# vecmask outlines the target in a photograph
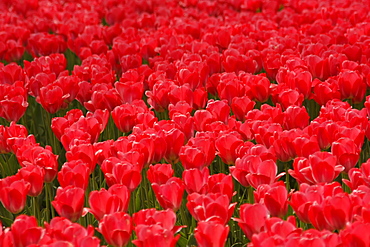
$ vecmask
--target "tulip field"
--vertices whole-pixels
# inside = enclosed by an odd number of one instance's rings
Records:
[[[368,247],[370,243],[370,2],[366,0],[0,0],[0,247],[95,247],[99,246],[178,247],[271,247],[278,246],[301,247]]]

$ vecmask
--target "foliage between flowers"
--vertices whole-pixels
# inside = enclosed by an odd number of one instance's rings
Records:
[[[0,1],[0,202],[0,246],[214,246],[370,246],[370,240],[370,127],[370,16],[369,1],[285,0],[181,0],[151,1],[86,0],[70,1],[52,0]]]

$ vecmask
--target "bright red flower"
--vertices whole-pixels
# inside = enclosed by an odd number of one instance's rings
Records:
[[[96,164],[97,163],[93,145],[89,143],[84,143],[73,145],[73,142],[71,146],[70,144],[70,150],[67,151],[66,156],[67,160],[70,162],[75,160],[79,160],[86,164],[89,170],[90,174],[94,171]]]
[[[310,116],[308,114],[305,107],[293,106],[289,106],[284,113],[284,118],[283,125],[285,129],[291,129],[296,128],[303,129],[309,125]]]
[[[30,189],[28,193],[29,197],[30,196],[36,197],[42,192],[44,183],[45,170],[38,166],[30,164],[18,170],[18,176],[22,179],[23,179],[30,184]]]
[[[9,121],[13,121],[17,122],[24,114],[28,106],[27,97],[27,89],[25,89],[23,81],[16,81],[13,85],[1,84],[0,87],[0,102],[2,107],[0,109],[0,116],[4,118]]]
[[[343,71],[338,75],[338,79],[339,89],[341,93],[342,99],[352,99],[354,103],[361,103],[365,95],[367,86],[362,76],[358,71],[354,71],[346,70],[347,71]]]
[[[78,187],[68,186],[64,188],[58,187],[54,201],[51,202],[53,206],[58,213],[61,217],[65,217],[73,222],[78,220],[82,215],[84,203],[84,197],[85,193],[83,189]]]
[[[130,104],[127,103],[122,105],[115,107],[113,111],[112,112],[112,117],[115,124],[118,129],[122,132],[127,133],[131,131],[132,131],[132,129],[136,124],[137,123],[136,118],[138,111],[137,107],[134,106]]]
[[[154,165],[150,165],[148,170],[147,173],[147,177],[151,184],[152,183],[156,183],[160,185],[165,184],[172,176],[173,178],[174,171],[171,164],[158,164]]]
[[[167,162],[174,164],[178,162],[180,149],[184,145],[185,141],[185,135],[182,131],[177,128],[174,128],[168,131],[163,130],[159,132],[159,136],[160,135],[165,139],[167,146],[166,144],[167,149],[165,153],[164,158]]]
[[[262,204],[258,203],[254,203],[256,204],[242,204],[240,207],[240,218],[233,218],[233,220],[237,221],[239,226],[250,241],[252,239],[252,235],[261,232],[264,228],[266,219],[269,217],[267,208]]]
[[[332,143],[332,152],[338,159],[338,163],[344,167],[345,167],[345,171],[347,172],[356,165],[359,159],[361,150],[354,142],[354,141],[349,138],[341,138],[336,141]]]
[[[215,143],[216,148],[219,156],[225,164],[229,165],[233,165],[234,164],[237,157],[236,151],[237,149],[243,142],[241,138],[237,132],[230,132],[219,136],[216,140]]]
[[[93,214],[99,222],[105,215],[110,214],[117,212],[125,212],[128,210],[128,206],[130,199],[130,193],[126,186],[122,185],[114,184],[116,185],[111,186],[108,191],[103,188],[99,191],[94,191],[90,192],[89,198],[89,202],[90,208],[88,211]]]
[[[231,108],[236,118],[237,119],[241,121],[245,121],[246,117],[246,114],[254,108],[255,104],[256,103],[249,98],[250,97],[244,96],[242,97],[236,97],[232,98]]]
[[[177,242],[180,237],[180,235],[174,236],[172,230],[169,230],[165,228],[158,224],[148,225],[147,225],[142,224],[135,227],[136,237],[137,235],[137,240],[132,241],[136,246],[141,247],[151,247],[162,246],[175,247]]]
[[[366,222],[357,221],[349,225],[343,230],[340,233],[340,238],[342,241],[343,246],[344,245],[353,246],[359,245],[357,246],[366,246],[370,244],[370,233],[366,230],[370,227],[370,223]]]
[[[62,88],[59,86],[55,84],[49,84],[45,86],[40,88],[40,95],[36,98],[37,102],[41,104],[45,110],[52,114],[57,112],[58,110],[62,108],[63,105],[65,100],[69,97],[69,95],[65,95]]]
[[[197,241],[199,247],[221,247],[225,245],[228,236],[229,230],[229,226],[226,225],[226,226],[220,223],[211,221],[203,221],[198,223],[197,227],[194,231],[194,235]]]
[[[21,166],[26,166],[30,164],[36,165],[43,168],[45,171],[44,182],[48,183],[54,180],[57,174],[58,170],[58,160],[57,162],[58,156],[53,154],[52,150],[50,146],[46,146],[45,148],[36,145],[34,146],[24,146],[18,149],[16,155],[18,161]]]
[[[59,243],[68,244],[65,246],[83,246],[86,244],[87,246],[96,247],[100,246],[100,240],[94,236],[94,227],[90,225],[86,228],[77,223],[73,223],[69,220],[63,217],[55,217],[51,219],[50,223],[45,222],[46,235],[50,237],[57,247]]]
[[[114,184],[121,184],[126,186],[131,191],[135,190],[137,186],[141,183],[142,176],[141,175],[141,168],[137,165],[132,164],[127,161],[122,161],[119,159],[114,157],[110,157],[102,162],[101,168],[103,172],[107,182],[108,186],[112,186]]]
[[[115,83],[114,85],[121,98],[123,103],[131,103],[135,100],[139,100],[143,98],[142,97],[144,92],[143,82],[141,81],[123,81],[121,77],[120,81]]]
[[[154,192],[158,201],[162,208],[167,209],[169,208],[176,212],[180,207],[182,202],[182,198],[185,188],[184,184],[183,183],[180,178],[175,177],[171,177],[165,184],[161,184],[153,183],[151,185]]]
[[[17,214],[21,212],[24,208],[26,203],[27,195],[30,189],[31,185],[23,179],[19,179],[19,177],[15,175],[16,176],[10,176],[0,180],[0,199],[4,207],[13,214]]]
[[[219,174],[215,174],[208,177],[208,192],[211,193],[219,193],[225,195],[227,195],[231,202],[232,198],[236,193],[234,190],[234,185],[231,174],[227,175],[220,173]]]
[[[14,245],[15,247],[30,246],[37,245],[43,242],[43,238],[47,239],[47,237],[45,237],[45,229],[42,228],[37,226],[37,220],[34,216],[20,215],[15,220],[11,226],[11,232],[13,236]]]
[[[194,218],[198,221],[212,221],[226,225],[230,219],[234,211],[236,203],[231,204],[228,196],[223,194],[217,193],[210,193],[203,195],[197,193],[193,193],[188,196],[187,201],[188,201],[186,205],[189,211]]]
[[[209,191],[208,190],[208,183],[209,171],[208,167],[204,167],[203,169],[192,168],[190,169],[184,170],[182,174],[182,179],[185,186],[185,188],[188,194],[194,193],[195,192],[200,194],[204,194]]]
[[[91,173],[87,163],[82,162],[84,161],[77,159],[79,160],[73,160],[69,162],[64,163],[61,169],[58,173],[58,181],[61,187],[67,187],[68,185],[72,185],[76,187],[83,188],[81,189],[86,190],[89,182],[90,174]]]
[[[208,166],[212,163],[215,157],[215,152],[216,152],[214,143],[213,139],[205,137],[196,137],[189,140],[186,146],[181,147],[179,155],[180,156],[180,160],[185,169],[196,168],[200,168]]]
[[[260,203],[265,205],[269,212],[271,216],[276,217],[283,217],[286,215],[288,208],[288,192],[283,181],[278,182],[271,185],[264,184],[259,186],[254,193],[255,202]]]
[[[131,217],[127,213],[121,212],[116,212],[104,216],[102,220],[99,223],[99,231],[104,237],[107,243],[115,247],[122,247],[127,245],[130,240],[132,229]]]

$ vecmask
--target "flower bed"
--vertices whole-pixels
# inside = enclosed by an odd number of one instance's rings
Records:
[[[0,1],[0,210],[0,246],[161,246],[370,246],[370,240],[370,95],[370,2],[361,0],[344,1],[314,0],[147,0],[13,0]]]

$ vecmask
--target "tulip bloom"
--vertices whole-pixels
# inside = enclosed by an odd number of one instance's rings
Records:
[[[233,219],[238,222],[239,227],[240,227],[249,240],[251,240],[253,234],[261,232],[264,228],[266,219],[269,217],[267,208],[262,204],[257,203],[255,204],[244,204],[240,206],[240,216],[239,220],[238,218]]]
[[[90,209],[87,210],[93,214],[98,221],[102,219],[104,215],[109,214],[116,212],[125,212],[128,210],[128,206],[130,199],[130,192],[125,185],[114,184],[116,185],[111,186],[108,191],[103,188],[99,191],[92,191],[89,196],[89,201]]]
[[[17,214],[21,212],[24,208],[26,203],[27,195],[31,187],[31,185],[23,179],[19,179],[19,177],[15,175],[16,176],[11,176],[0,180],[0,199],[4,207],[13,214]]]
[[[58,187],[56,195],[53,202],[51,202],[53,206],[60,216],[64,217],[74,222],[78,220],[81,216],[83,211],[84,200],[84,196],[85,192],[82,188],[71,186],[64,187],[66,188]]]
[[[132,228],[131,217],[127,213],[121,212],[117,212],[111,214],[105,215],[101,221],[100,221],[98,230],[104,237],[107,243],[115,247],[122,247],[127,245],[130,239]]]
[[[199,247],[222,247],[225,245],[229,231],[229,226],[219,223],[211,221],[203,221],[198,223],[197,228],[194,230],[194,234],[197,241]]]
[[[151,185],[157,199],[162,208],[167,209],[169,208],[173,210],[173,211],[177,211],[180,207],[182,202],[182,198],[185,188],[184,184],[183,183],[180,178],[175,177],[171,177],[166,183],[161,185],[156,183],[152,183]]]
[[[220,223],[226,225],[230,219],[234,211],[236,203],[230,204],[230,200],[229,200],[228,196],[218,193],[210,193],[203,195],[197,193],[193,193],[187,196],[188,201],[186,205],[189,211],[194,218],[198,221],[212,221]]]

